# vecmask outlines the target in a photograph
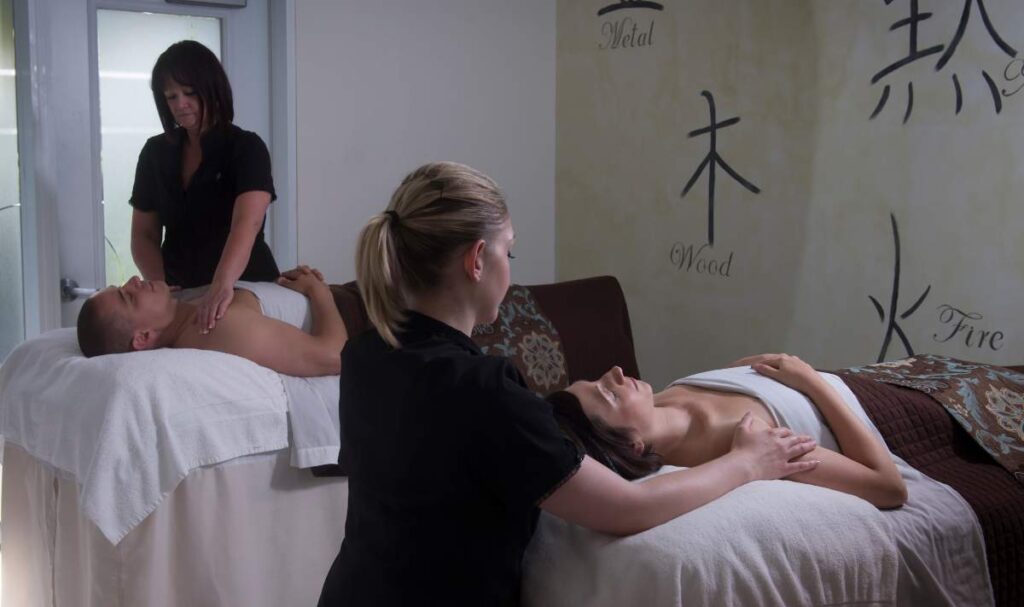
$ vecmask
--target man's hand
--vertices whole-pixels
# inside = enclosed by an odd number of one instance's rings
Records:
[[[810,436],[794,434],[790,428],[764,428],[754,429],[754,416],[748,412],[737,425],[734,431],[731,453],[743,458],[747,462],[752,473],[752,480],[774,480],[814,469],[820,463],[816,461],[792,461],[809,453],[817,446],[815,442]]]
[[[301,265],[293,269],[283,272],[276,282],[285,287],[296,291],[308,297],[313,289],[323,288],[327,288],[323,275],[319,270],[305,265]]]

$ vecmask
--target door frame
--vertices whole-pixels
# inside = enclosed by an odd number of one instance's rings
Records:
[[[237,19],[228,19],[236,9],[173,4],[158,0],[13,0],[22,220],[22,254],[26,339],[55,328],[74,325],[80,301],[61,304],[59,283],[62,277],[73,278],[84,288],[104,286],[104,257],[98,75],[95,14],[98,9],[129,10],[222,17],[222,56],[238,100],[240,91],[251,102],[235,112],[241,124],[265,138],[271,151],[279,198],[271,207],[269,240],[281,264],[293,263],[296,239],[295,203],[294,0],[266,0],[267,32],[265,90],[254,90],[230,58],[252,50],[235,30]],[[289,91],[278,85],[292,83]]]

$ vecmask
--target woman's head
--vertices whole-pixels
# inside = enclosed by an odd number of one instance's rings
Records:
[[[577,381],[565,390],[550,394],[548,399],[563,430],[592,457],[630,480],[648,475],[661,467],[661,457],[653,451],[653,447],[644,441],[641,428],[650,424],[653,410],[653,394],[649,384],[624,376],[619,367],[614,367],[596,381]]]
[[[394,334],[401,322],[410,297],[427,293],[444,286],[456,276],[467,278],[473,295],[467,303],[473,306],[479,322],[492,322],[509,283],[508,251],[513,239],[511,224],[503,195],[492,179],[472,168],[452,161],[426,164],[408,175],[394,192],[386,211],[372,217],[360,234],[356,258],[358,284],[371,321],[386,341],[397,347]]]
[[[191,114],[187,101],[192,98],[198,107],[198,113],[194,118],[199,121],[200,131],[215,126],[224,127],[233,121],[233,97],[231,87],[222,65],[212,51],[200,43],[192,40],[184,40],[171,45],[158,58],[153,69],[151,79],[151,89],[164,131],[169,134],[180,124],[187,126],[180,120],[191,120]],[[185,108],[176,116],[176,103],[183,103]]]

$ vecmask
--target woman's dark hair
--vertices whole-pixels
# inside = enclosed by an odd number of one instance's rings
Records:
[[[591,457],[628,480],[644,477],[658,470],[662,465],[662,459],[649,445],[645,445],[643,453],[638,456],[634,451],[630,429],[611,427],[598,418],[589,418],[584,412],[579,400],[574,394],[564,390],[555,392],[547,396],[547,401],[552,405],[556,420],[564,433]]]
[[[233,97],[231,87],[226,74],[220,62],[210,49],[198,42],[191,40],[183,40],[171,45],[159,56],[153,68],[151,79],[151,88],[158,113],[165,133],[169,134],[173,132],[177,125],[164,97],[164,89],[170,79],[185,87],[190,87],[199,97],[203,111],[203,119],[210,122],[203,127],[214,126],[220,128],[227,127],[233,120]]]

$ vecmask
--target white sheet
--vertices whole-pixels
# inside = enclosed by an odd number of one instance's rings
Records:
[[[3,472],[3,607],[283,607],[316,605],[323,581],[344,537],[348,490],[347,478],[319,478],[290,466],[287,451],[250,456],[193,471],[172,491],[156,510],[114,547],[80,511],[78,488],[72,481],[55,477],[52,469],[13,445],[8,445]]]
[[[886,523],[876,508],[853,496],[798,483],[757,481],[744,486],[707,505],[649,531],[626,538],[615,538],[587,530],[543,513],[525,559],[524,604],[533,607],[584,605],[591,607],[615,607],[641,604],[647,607],[719,607],[724,605],[793,606],[855,606],[893,605],[897,593],[898,553]]]
[[[982,531],[973,510],[955,490],[926,476],[893,453],[893,458],[908,488],[908,500],[903,508],[883,513],[900,550],[899,592],[902,604],[957,607],[975,605],[991,605],[995,599],[987,569]],[[839,451],[839,445],[817,408],[805,395],[758,373],[748,366],[699,373],[673,382],[751,395],[765,403],[779,424],[811,436],[823,447]],[[836,390],[853,413],[884,443],[883,438],[849,387],[836,374],[820,373],[822,377]]]
[[[307,379],[284,376],[234,355],[187,349],[170,349],[88,358],[81,355],[74,329],[59,329],[19,345],[0,369],[0,434],[36,458],[72,477],[79,486],[82,511],[114,545],[140,523],[191,470],[250,454],[279,450],[292,444],[292,465],[305,467],[338,461],[337,376]],[[254,287],[268,315],[277,314],[285,321],[300,326],[309,304],[303,296],[277,285],[262,283]]]

